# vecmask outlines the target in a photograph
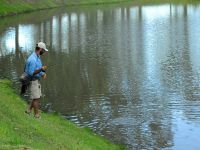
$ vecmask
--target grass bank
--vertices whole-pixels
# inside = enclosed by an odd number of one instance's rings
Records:
[[[5,149],[3,150],[10,149],[44,149],[53,150],[57,149],[66,150],[115,150],[120,149],[120,147],[111,143],[99,136],[94,134],[89,130],[84,128],[80,128],[63,118],[57,115],[52,114],[48,114],[42,113],[42,119],[36,119],[32,116],[30,116],[24,113],[24,108],[25,110],[27,104],[18,96],[12,88],[10,81],[6,80],[0,80],[0,119],[1,117],[0,124],[0,149]]]
[[[0,16],[3,16],[12,15],[20,13],[27,12],[44,9],[53,8],[63,6],[83,5],[90,4],[96,4],[113,3],[127,1],[129,0],[0,0]]]

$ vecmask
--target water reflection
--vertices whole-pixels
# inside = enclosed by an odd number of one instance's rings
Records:
[[[196,123],[188,127],[198,131],[200,124],[200,112],[198,109],[200,105],[199,96],[200,85],[199,84],[199,48],[198,40],[200,27],[198,23],[200,20],[199,7],[191,5],[177,5],[167,4],[155,6],[113,6],[109,9],[104,7],[91,7],[73,8],[50,12],[40,20],[28,20],[37,14],[28,14],[23,16],[21,21],[16,15],[16,23],[10,20],[10,26],[2,26],[0,30],[0,76],[8,76],[16,82],[23,69],[24,59],[34,50],[34,46],[36,42],[41,40],[47,43],[50,50],[46,57],[43,57],[43,62],[49,65],[48,76],[47,80],[43,84],[43,92],[45,96],[42,101],[43,105],[48,104],[52,109],[62,113],[67,118],[82,126],[87,126],[91,128],[95,131],[115,142],[125,144],[128,149],[154,149],[175,148],[180,147],[180,143],[177,138],[181,131],[174,129],[188,122]],[[0,20],[0,24],[3,24],[4,20]],[[39,17],[43,12],[38,12]],[[186,135],[191,136],[189,131]],[[189,143],[195,145],[193,141]]]

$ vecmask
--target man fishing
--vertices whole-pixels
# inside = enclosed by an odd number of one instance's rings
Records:
[[[31,76],[30,85],[30,95],[31,101],[30,105],[26,111],[24,111],[28,114],[30,114],[33,108],[34,110],[34,114],[35,118],[40,118],[39,107],[39,102],[41,95],[42,97],[41,88],[40,80],[41,76],[44,80],[46,78],[46,74],[45,72],[47,67],[46,66],[42,66],[42,62],[40,58],[41,55],[47,51],[45,43],[41,42],[40,42],[38,43],[37,43],[35,48],[35,52],[32,53],[29,57],[26,62],[25,68],[25,72],[30,78]]]

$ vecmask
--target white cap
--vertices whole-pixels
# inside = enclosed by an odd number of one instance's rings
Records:
[[[41,42],[39,42],[39,44],[38,42],[36,46],[45,50],[46,51],[48,51],[48,49],[46,49],[46,47],[45,43]]]

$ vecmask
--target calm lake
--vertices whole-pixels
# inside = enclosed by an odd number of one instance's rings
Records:
[[[42,56],[43,64],[49,66],[47,73],[47,79],[42,81],[43,91],[43,96],[41,100],[42,107],[45,110],[58,112],[68,119],[82,127],[89,127],[95,132],[105,137],[114,143],[120,144],[124,144],[128,150],[133,149],[152,149],[196,150],[200,149],[200,4],[167,4],[139,5],[129,4],[94,6],[71,7],[41,11],[10,17],[5,17],[0,19],[0,78],[8,77],[14,81],[17,91],[19,91],[19,85],[18,78],[22,74],[25,60],[34,50],[36,43],[41,40],[45,42],[48,46],[49,52]]]

